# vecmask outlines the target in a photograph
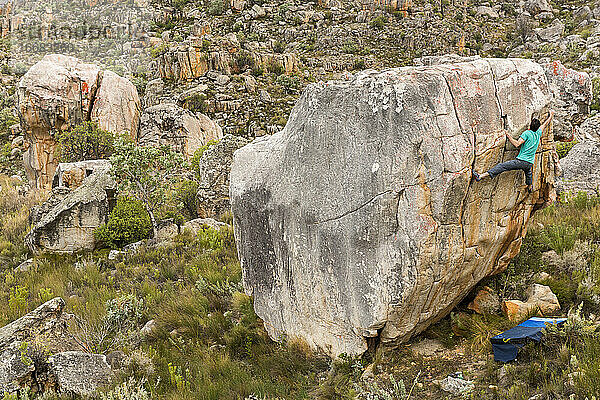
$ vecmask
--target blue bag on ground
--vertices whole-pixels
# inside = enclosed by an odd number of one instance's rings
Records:
[[[535,317],[527,320],[517,326],[506,331],[490,339],[492,345],[495,361],[506,362],[512,361],[516,359],[519,349],[523,347],[528,341],[532,340],[536,342],[540,342],[542,335],[542,330],[549,325],[556,325],[564,323],[567,319],[565,318],[541,318]]]

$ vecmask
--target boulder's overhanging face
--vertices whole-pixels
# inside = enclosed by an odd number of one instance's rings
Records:
[[[246,292],[254,297],[255,309],[272,338],[299,336],[334,356],[344,353],[358,355],[367,349],[368,343],[405,341],[448,313],[482,278],[502,271],[518,252],[532,212],[553,199],[556,156],[551,135],[544,132],[534,168],[534,192],[528,196],[522,171],[506,173],[494,180],[472,182],[472,169],[482,172],[499,162],[515,158],[517,152],[505,139],[503,124],[515,136],[527,128],[532,116],[545,112],[552,99],[547,77],[541,65],[522,59],[481,59],[466,63],[362,72],[349,80],[310,85],[297,103],[284,130],[268,138],[260,138],[235,153],[230,180],[230,192],[238,250]]]
[[[55,54],[46,56],[26,73],[18,84],[17,91],[18,107],[25,136],[27,151],[24,155],[24,164],[31,185],[38,188],[50,188],[58,161],[55,154],[56,144],[54,132],[67,130],[84,121],[96,121],[100,128],[117,133],[129,132],[134,140],[137,136],[141,109],[140,100],[135,87],[131,82],[109,71],[103,71],[94,65],[84,63],[73,57]]]

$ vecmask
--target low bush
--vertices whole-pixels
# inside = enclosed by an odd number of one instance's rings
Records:
[[[152,225],[150,217],[144,206],[140,201],[123,197],[118,199],[117,204],[110,214],[109,221],[96,229],[95,234],[95,238],[102,246],[110,248],[120,248],[129,244],[148,238],[152,231]]]
[[[84,122],[83,124],[75,126],[71,130],[59,133],[57,137],[58,145],[58,152],[61,162],[75,162],[87,160],[107,159],[112,155],[115,149],[114,144],[116,139],[116,135],[108,131],[102,129],[94,122]]]

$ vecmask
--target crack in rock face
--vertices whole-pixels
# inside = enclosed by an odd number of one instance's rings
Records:
[[[311,84],[294,107],[285,129],[269,138],[259,138],[236,152],[231,172],[230,192],[236,238],[246,292],[254,297],[255,309],[272,338],[298,337],[333,356],[363,353],[375,337],[381,343],[399,343],[420,332],[449,313],[481,279],[504,270],[512,258],[518,254],[532,212],[553,200],[556,159],[552,134],[544,132],[535,162],[533,194],[527,194],[522,171],[508,172],[493,180],[472,181],[472,169],[483,172],[497,163],[515,158],[518,151],[505,141],[504,127],[516,137],[528,127],[532,116],[542,117],[552,102],[551,89],[543,67],[531,61],[519,59],[478,59],[468,62],[361,72],[350,80]]]

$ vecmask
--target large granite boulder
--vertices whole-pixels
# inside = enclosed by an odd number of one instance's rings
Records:
[[[45,251],[60,253],[68,253],[83,250],[94,250],[96,243],[94,236],[94,230],[107,221],[111,209],[115,201],[116,184],[109,173],[109,168],[105,167],[96,171],[84,179],[81,185],[72,191],[63,187],[54,188],[50,199],[38,209],[32,210],[32,229],[25,238],[25,242],[30,249],[35,252]]]
[[[199,211],[201,217],[206,218],[208,217],[217,218],[221,217],[224,213],[230,210],[229,195],[229,175],[234,152],[248,143],[247,139],[237,136],[227,135],[217,143],[208,147],[202,154],[198,163],[198,169],[199,189],[197,195]]]
[[[55,54],[46,56],[26,73],[20,81],[17,88],[18,107],[24,132],[27,151],[24,155],[25,168],[31,185],[38,188],[50,188],[57,164],[55,132],[67,130],[84,121],[95,121],[103,129],[118,133],[127,132],[135,139],[137,135],[141,107],[136,88],[132,83],[110,71],[104,71],[94,65],[85,63],[73,57]]]
[[[174,104],[168,103],[150,107],[144,111],[142,115],[138,143],[141,145],[158,145],[167,144],[183,154],[189,159],[194,155],[195,151],[204,146],[209,142],[220,139],[223,136],[221,127],[205,115],[199,113],[195,114]]]
[[[527,128],[532,116],[540,116],[550,107],[552,96],[544,68],[533,61],[517,59],[480,59],[457,64],[364,71],[349,80],[310,84],[295,106],[284,130],[270,137],[261,137],[236,152],[230,176],[230,194],[236,238],[246,292],[254,297],[255,309],[272,338],[299,337],[333,355],[362,353],[372,344],[405,341],[446,315],[481,279],[503,271],[519,250],[532,213],[553,200],[556,157],[552,135],[544,132],[535,163],[533,193],[527,192],[522,171],[506,173],[493,180],[473,182],[472,170],[484,171],[496,163],[514,158],[518,152],[505,139],[503,126],[516,136]]]

